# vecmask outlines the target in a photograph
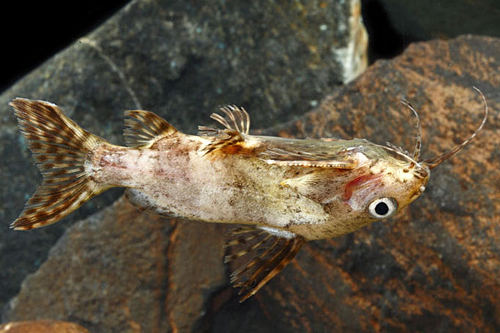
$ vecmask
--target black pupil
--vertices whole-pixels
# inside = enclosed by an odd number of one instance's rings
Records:
[[[382,216],[387,214],[389,212],[389,208],[387,204],[383,202],[381,202],[377,204],[375,208],[375,211],[377,214]]]

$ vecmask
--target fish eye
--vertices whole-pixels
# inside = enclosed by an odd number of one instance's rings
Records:
[[[393,215],[397,210],[397,203],[395,199],[387,197],[382,197],[384,198],[379,198],[374,200],[369,204],[368,209],[369,214],[373,217],[377,219],[382,219],[387,218]]]

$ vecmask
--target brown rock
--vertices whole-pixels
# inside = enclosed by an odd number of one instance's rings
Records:
[[[498,117],[500,100],[500,39],[465,36],[451,41],[434,41],[412,45],[403,55],[392,61],[379,61],[356,81],[336,91],[315,110],[298,120],[266,132],[286,136],[307,137],[363,137],[381,144],[388,141],[412,150],[415,133],[415,120],[410,111],[400,103],[401,98],[407,98],[419,112],[423,123],[424,157],[432,157],[449,149],[466,138],[479,124],[484,111],[480,97],[471,86],[477,86],[485,94],[492,112],[484,131],[462,152],[433,171],[426,194],[392,221],[375,223],[355,233],[340,238],[308,243],[289,266],[254,297],[242,304],[238,303],[233,290],[227,285],[222,264],[222,237],[224,226],[163,219],[136,211],[122,201],[71,228],[51,253],[50,257],[38,272],[25,281],[20,294],[11,304],[7,319],[14,320],[45,315],[77,322],[91,330],[108,332],[163,331],[257,332],[404,331],[426,332],[473,331],[491,332],[500,331],[500,169],[500,121]]]
[[[81,326],[73,323],[65,322],[61,321],[43,320],[39,320],[37,321],[30,321],[12,322],[0,325],[0,333],[67,333],[89,333],[89,331]]]
[[[70,228],[51,251],[48,259],[37,272],[26,279],[20,293],[11,303],[11,308],[7,314],[8,321],[42,318],[70,319],[83,325],[93,332],[146,332],[191,331],[195,319],[201,316],[209,293],[225,283],[224,267],[221,261],[223,226],[165,219],[139,211],[123,198],[113,205]]]

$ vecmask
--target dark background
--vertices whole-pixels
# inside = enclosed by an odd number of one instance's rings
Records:
[[[60,50],[66,47],[98,26],[115,12],[127,4],[130,0],[112,0],[102,1],[94,0],[84,2],[68,3],[63,6],[58,2],[45,2],[29,3],[19,2],[0,5],[0,39],[2,47],[2,68],[0,78],[0,93]],[[370,62],[380,58],[390,58],[402,52],[407,45],[417,39],[407,33],[399,33],[391,24],[388,15],[381,2],[374,0],[363,0],[363,17],[370,36]]]
[[[91,1],[67,2],[42,1],[38,2],[12,1],[3,2],[0,6],[0,40],[2,59],[0,82],[0,93],[60,50],[71,44],[74,40],[87,34],[118,10],[129,2],[129,0],[89,0]]]

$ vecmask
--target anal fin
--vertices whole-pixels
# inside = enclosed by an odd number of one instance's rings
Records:
[[[230,279],[234,287],[241,288],[238,295],[241,295],[240,302],[244,301],[256,293],[268,282],[275,276],[293,259],[305,241],[303,237],[290,232],[269,228],[259,228],[243,226],[230,231],[226,243],[226,254],[225,261],[229,266],[232,272]]]

